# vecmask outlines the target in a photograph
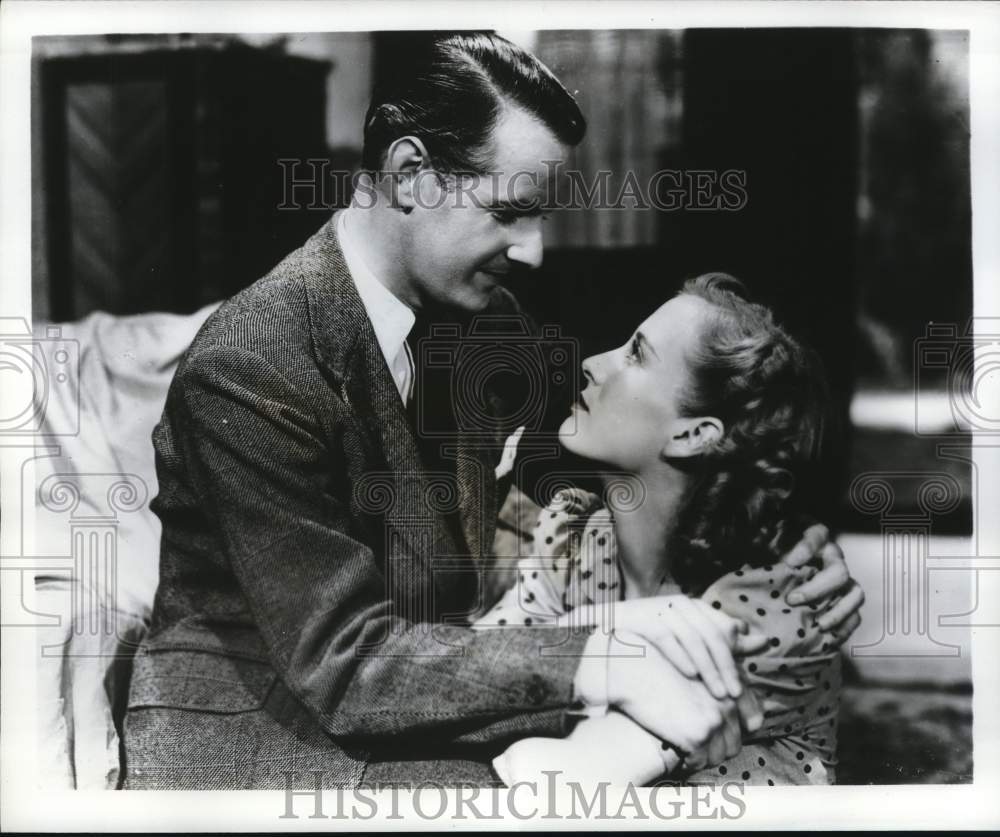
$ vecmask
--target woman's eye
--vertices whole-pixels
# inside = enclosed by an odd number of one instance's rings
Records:
[[[634,338],[630,343],[627,357],[630,361],[637,362],[641,362],[641,349],[638,338]]]

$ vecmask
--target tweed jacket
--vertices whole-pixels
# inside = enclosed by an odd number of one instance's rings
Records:
[[[552,628],[478,632],[468,628],[468,615],[480,606],[482,562],[492,542],[498,501],[494,471],[502,446],[457,429],[447,457],[429,468],[337,243],[335,217],[269,274],[226,303],[207,321],[179,365],[154,436],[159,492],[152,507],[163,523],[160,578],[150,629],[136,656],[125,729],[128,787],[285,787],[287,770],[327,769],[339,783],[357,783],[370,759],[487,757],[520,736],[565,734],[575,669],[586,637]],[[512,295],[498,290],[488,312],[517,311]]]

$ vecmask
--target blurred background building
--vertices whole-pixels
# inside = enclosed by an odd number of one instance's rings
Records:
[[[626,196],[617,207],[561,210],[551,217],[542,274],[515,278],[514,291],[539,320],[579,339],[583,356],[621,343],[637,322],[694,274],[722,269],[739,276],[824,358],[842,429],[830,450],[826,484],[828,515],[869,598],[865,625],[854,642],[852,696],[844,709],[843,778],[849,781],[971,781],[971,723],[968,625],[975,624],[975,576],[949,571],[949,561],[969,554],[973,515],[968,425],[954,409],[972,306],[967,33],[956,31],[833,29],[503,32],[540,56],[576,95],[589,122],[588,136],[568,163],[590,184],[608,172],[607,193],[619,197],[628,176],[645,185],[659,172],[742,172],[745,200],[724,210],[653,210]],[[33,303],[36,320],[72,321],[98,310],[116,314],[191,312],[253,283],[350,199],[334,173],[353,171],[360,161],[362,122],[374,78],[407,66],[408,32],[253,36],[175,35],[35,38],[33,62]],[[936,484],[955,497],[927,505]],[[891,503],[876,501],[887,484]]]

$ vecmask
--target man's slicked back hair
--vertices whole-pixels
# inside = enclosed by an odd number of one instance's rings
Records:
[[[528,52],[496,34],[484,32],[416,34],[407,49],[406,61],[399,61],[400,70],[377,81],[364,124],[363,168],[372,173],[382,169],[388,147],[400,137],[415,136],[423,142],[431,159],[429,165],[440,172],[485,174],[492,166],[490,136],[508,102],[520,106],[542,122],[564,145],[575,146],[583,139],[586,122],[574,98],[548,68]]]

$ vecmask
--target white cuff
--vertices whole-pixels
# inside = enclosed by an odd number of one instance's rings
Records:
[[[574,696],[576,704],[572,712],[588,717],[601,717],[607,713],[610,702],[608,676],[608,669],[611,639],[611,634],[598,627],[591,635],[585,644],[573,683]]]

